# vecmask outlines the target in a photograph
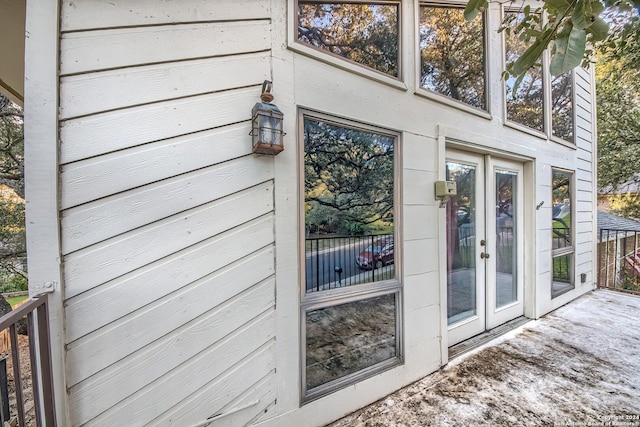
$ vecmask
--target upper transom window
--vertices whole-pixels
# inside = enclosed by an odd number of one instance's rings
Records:
[[[464,7],[452,7],[425,5],[420,5],[419,31],[420,61],[420,87],[438,93],[483,110],[487,110],[486,92],[484,24],[483,18],[480,14],[470,22],[466,21],[463,15]]]
[[[568,142],[574,143],[574,122],[573,91],[573,75],[571,71],[561,75],[552,77],[551,86],[551,121],[552,135]]]
[[[367,3],[351,2],[298,1],[298,26],[297,37],[298,41],[394,77],[399,77],[399,4],[395,2],[371,2]]]
[[[541,64],[535,64],[525,74],[517,89],[516,86],[516,78],[511,77],[506,80],[506,101],[507,119],[541,132],[545,132],[544,119],[544,84]],[[505,55],[507,63],[515,61],[525,52],[529,45],[526,41],[522,40],[509,32],[505,32]],[[524,19],[524,13],[506,12],[506,19],[519,23]]]
[[[518,87],[515,87],[516,79],[512,77],[506,80],[506,102],[507,120],[520,124],[537,131],[548,133],[567,142],[574,143],[574,116],[573,75],[571,71],[559,76],[551,76],[547,68],[538,63],[525,73]],[[529,48],[529,43],[518,38],[508,30],[505,30],[505,58],[508,63],[514,61]],[[506,20],[516,24],[524,19],[524,13],[507,11],[505,15]],[[551,97],[545,97],[545,89],[550,86]],[[545,119],[545,108],[550,116],[550,125]]]

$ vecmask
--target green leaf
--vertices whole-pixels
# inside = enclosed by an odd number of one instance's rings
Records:
[[[580,29],[584,29],[590,27],[594,23],[598,16],[604,9],[604,5],[600,1],[578,0],[576,3],[572,16],[572,20],[573,26]]]
[[[547,9],[553,9],[563,11],[563,12],[569,8],[571,4],[571,0],[545,0],[544,2]],[[640,0],[634,0],[636,1],[640,1]]]
[[[609,30],[609,24],[603,19],[599,17],[595,17],[593,22],[591,26],[586,29],[592,36],[591,41],[599,41],[603,40],[607,37]]]
[[[605,6],[602,2],[598,1],[594,1],[591,5],[592,12],[594,15],[598,15],[604,11],[605,10]]]
[[[542,41],[536,40],[519,58],[515,61],[513,67],[510,71],[514,76],[518,76],[522,74],[532,66],[534,65],[544,50],[545,50],[546,46]]]
[[[574,10],[572,16],[572,22],[574,27],[580,29],[586,28],[591,24],[591,20],[592,16],[590,12],[586,6],[584,0],[578,0],[575,5]]]
[[[479,13],[479,9],[483,0],[470,0],[467,4],[464,11],[464,16],[465,20],[470,21],[474,19],[478,14]]]
[[[512,89],[512,98],[515,100],[518,94],[518,89],[523,80],[526,75],[526,73],[522,72],[517,78]]]
[[[554,52],[551,58],[550,69],[551,74],[555,76],[560,75],[580,65],[582,61],[586,46],[586,30],[572,27],[567,37],[567,31],[568,27],[565,27],[561,33],[559,33],[554,43]]]

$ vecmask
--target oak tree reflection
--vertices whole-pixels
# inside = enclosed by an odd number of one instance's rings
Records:
[[[398,5],[387,4],[341,3],[319,2],[307,2],[299,1],[298,6],[298,40],[317,48],[345,58],[384,73],[395,77],[399,76],[398,57],[399,32],[398,21]]]
[[[481,109],[486,109],[484,33],[483,19],[481,15],[470,21],[466,21],[463,15],[463,8],[421,6],[419,27],[421,71],[420,85],[424,88],[460,101]]]

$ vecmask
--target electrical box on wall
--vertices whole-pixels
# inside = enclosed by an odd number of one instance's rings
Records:
[[[456,182],[452,181],[436,181],[435,186],[435,195],[436,199],[441,199],[443,198],[457,195],[457,189]]]

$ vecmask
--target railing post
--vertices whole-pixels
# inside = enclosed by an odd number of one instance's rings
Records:
[[[8,385],[7,372],[6,357],[3,356],[0,360],[0,397],[1,401],[0,416],[0,420],[3,426],[5,425],[4,422],[8,422],[10,419],[9,404]]]
[[[46,303],[37,308],[38,338],[38,343],[40,351],[40,358],[42,378],[42,393],[45,400],[44,409],[44,417],[47,427],[56,427],[57,423],[55,413],[55,402],[53,388],[53,375],[51,361],[50,339],[48,313],[48,304]]]
[[[319,273],[319,239],[316,239],[316,273],[315,277],[316,285],[316,291],[319,291],[320,278]]]

